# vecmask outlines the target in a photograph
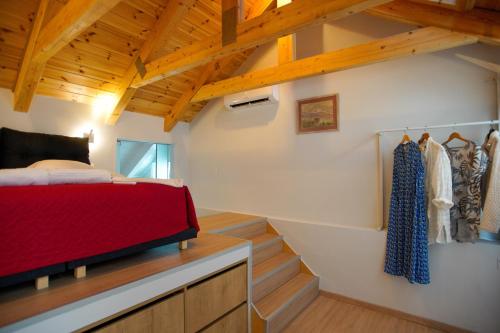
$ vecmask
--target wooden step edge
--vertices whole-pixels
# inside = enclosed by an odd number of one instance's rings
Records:
[[[263,319],[264,318],[260,311],[252,300],[252,308],[259,317],[259,318]]]
[[[268,331],[267,323],[262,317],[262,316],[258,310],[252,302],[251,308],[252,332],[253,333],[264,333]]]
[[[272,225],[266,218],[267,224],[267,233],[275,234],[276,235],[280,235],[280,234],[274,226],[272,226]]]
[[[213,233],[218,234],[223,233],[229,231],[236,230],[242,228],[247,227],[254,224],[261,223],[266,223],[267,221],[266,219],[261,217],[257,217],[257,218],[249,220],[236,224],[219,229],[213,229],[208,231],[208,233]]]
[[[301,261],[301,257],[299,256],[293,256],[295,257],[291,257],[286,261],[278,265],[269,271],[256,278],[253,279],[252,284],[254,286],[258,284],[275,274],[291,265],[296,264],[297,261],[299,261],[299,266]],[[269,260],[272,258],[268,259]]]
[[[301,272],[316,276],[318,275],[314,273],[304,261],[301,257],[301,261],[300,266]],[[283,251],[288,253],[298,255],[296,251],[292,249],[288,243],[284,240],[283,241]]]
[[[284,302],[278,307],[269,315],[268,316],[263,318],[265,321],[269,322],[273,320],[279,313],[283,311],[289,306],[296,300],[300,299],[300,297],[306,294],[309,290],[309,289],[317,287],[318,291],[317,295],[318,293],[319,295],[319,279],[318,277],[313,275],[311,280],[306,284],[291,297]]]
[[[290,246],[286,241],[282,235],[284,243],[284,251],[289,253],[297,255],[298,253],[290,247]],[[280,233],[271,225],[272,224],[268,222],[267,225],[267,233],[275,234],[276,235],[280,235]]]
[[[318,297],[319,293],[319,285],[318,280],[313,280],[310,284],[303,289],[299,294],[295,296],[285,308],[275,313],[273,317],[266,321],[267,325],[267,333],[276,333],[280,332],[286,328],[296,318]]]
[[[289,253],[293,254],[298,255],[298,254],[286,241],[283,236],[279,234],[278,230],[268,221],[267,222],[267,233],[274,234],[280,236],[281,236],[283,243],[283,251]],[[316,275],[310,268],[302,259],[301,261],[301,272],[316,276]]]
[[[314,273],[301,258],[300,267],[302,273],[310,274],[311,275],[316,276],[318,275]]]
[[[276,237],[272,238],[269,239],[256,245],[253,244],[253,250],[259,250],[261,249],[269,246],[276,242],[281,241],[283,241],[283,236],[281,235],[277,235]]]
[[[253,266],[252,268],[278,254],[283,252],[283,241],[281,238],[280,240],[270,243],[265,246],[261,247],[252,250],[252,262]]]
[[[259,283],[252,286],[252,299],[256,304],[260,302],[259,301],[275,291],[288,282],[293,279],[298,275],[301,274],[300,269],[300,265],[297,263],[285,266],[283,268]]]

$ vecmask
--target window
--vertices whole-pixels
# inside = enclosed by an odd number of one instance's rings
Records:
[[[127,177],[144,178],[157,178],[166,179],[171,178],[172,172],[172,156],[170,144],[165,144],[124,140],[118,140],[117,145],[117,172]]]

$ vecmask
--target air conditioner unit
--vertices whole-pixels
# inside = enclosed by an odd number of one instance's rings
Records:
[[[240,110],[248,110],[259,107],[267,105],[278,104],[279,100],[279,86],[269,86],[271,87],[266,87],[243,92],[225,96],[224,99],[224,104],[227,110],[233,111]]]

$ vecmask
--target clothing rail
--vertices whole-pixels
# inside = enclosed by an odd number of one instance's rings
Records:
[[[468,126],[500,125],[500,120],[491,120],[487,121],[473,122],[448,124],[442,125],[438,125],[414,127],[407,127],[388,129],[380,130],[376,132],[378,149],[377,155],[378,173],[377,187],[378,193],[378,225],[377,229],[380,231],[384,229],[385,225],[385,185],[383,167],[383,152],[382,137],[384,133],[393,132],[401,132],[412,131],[427,130],[445,128],[465,127]]]
[[[490,125],[496,125],[500,124],[500,120],[492,120],[488,121],[473,122],[463,123],[457,123],[442,125],[437,125],[417,127],[407,127],[390,129],[386,129],[377,131],[377,135],[382,135],[383,133],[390,132],[401,132],[419,130],[426,130],[442,128],[446,128],[463,127],[467,126]]]

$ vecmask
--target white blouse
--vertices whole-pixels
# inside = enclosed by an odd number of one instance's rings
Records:
[[[500,143],[499,145],[500,135],[498,131],[495,131],[491,133],[487,144],[490,163],[489,179],[484,206],[482,220],[481,218],[480,228],[490,232],[497,233],[500,229]]]
[[[451,163],[444,147],[429,137],[424,147],[423,153],[426,169],[425,183],[427,199],[427,210],[429,225],[428,239],[430,244],[436,243],[440,243],[444,244],[452,242],[450,230],[450,209],[453,205]]]

